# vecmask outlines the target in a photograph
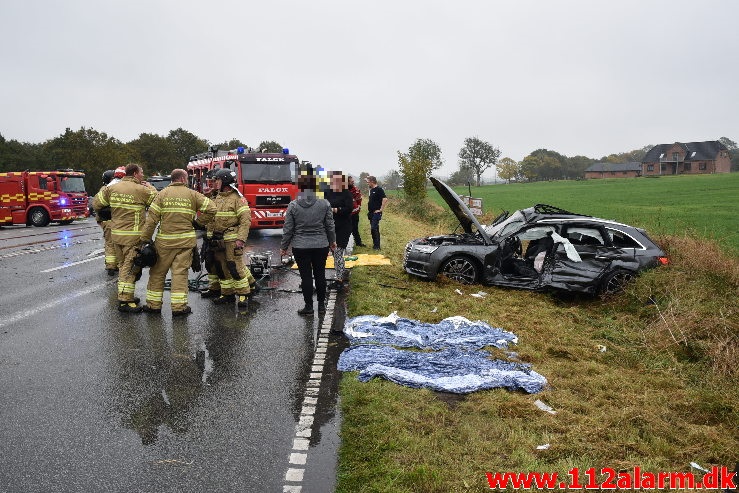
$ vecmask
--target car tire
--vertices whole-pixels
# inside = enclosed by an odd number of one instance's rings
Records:
[[[50,221],[49,215],[46,210],[40,207],[35,207],[30,210],[29,215],[30,223],[37,227],[44,227],[48,225]]]
[[[458,255],[447,259],[442,265],[440,272],[443,275],[447,277],[463,284],[474,284],[480,279],[480,268],[476,262],[469,257]]]
[[[599,289],[599,294],[602,296],[608,296],[616,294],[623,291],[626,284],[627,284],[635,277],[633,273],[628,271],[619,269],[610,272],[606,274],[601,282]]]

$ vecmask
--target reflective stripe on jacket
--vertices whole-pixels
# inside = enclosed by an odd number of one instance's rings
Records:
[[[233,190],[228,189],[219,192],[214,200],[217,210],[214,220],[207,224],[207,234],[209,238],[214,233],[222,233],[225,241],[235,241],[239,239],[246,241],[249,231],[251,220],[251,213],[248,204]]]
[[[110,224],[113,243],[133,245],[140,243],[140,237],[145,218],[145,210],[153,201],[156,196],[156,190],[152,190],[141,184],[134,177],[126,176],[117,183],[103,188],[96,196],[93,202],[93,206],[96,212],[106,206],[110,206],[112,218]]]
[[[156,247],[171,248],[191,248],[196,246],[196,234],[192,223],[199,211],[201,215],[199,220],[203,222],[210,221],[215,215],[216,207],[210,199],[196,191],[189,189],[184,183],[176,182],[169,185],[159,192],[150,207],[145,226],[140,236],[140,240],[150,240],[158,223],[159,229],[156,238]]]

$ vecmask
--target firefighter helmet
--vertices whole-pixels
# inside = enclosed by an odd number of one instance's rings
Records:
[[[219,169],[215,174],[213,178],[215,180],[221,180],[221,188],[222,190],[230,185],[235,183],[236,179],[236,172],[228,169]]]
[[[102,181],[104,185],[105,185],[109,184],[114,177],[116,171],[112,170],[108,170],[103,173],[102,177]]]
[[[134,265],[142,268],[147,267],[151,267],[156,264],[157,260],[157,253],[153,243],[151,242],[146,242],[136,251],[138,252],[133,261]]]
[[[122,178],[126,176],[125,167],[123,166],[119,166],[121,167],[116,168],[114,172],[114,177],[117,178]]]
[[[208,170],[205,176],[206,180],[214,180],[216,172],[220,170],[220,168],[219,167],[215,167],[209,170]]]

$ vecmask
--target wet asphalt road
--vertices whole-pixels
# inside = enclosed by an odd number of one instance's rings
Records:
[[[53,224],[45,228],[7,227],[0,229],[0,444],[0,492],[164,492],[203,491],[233,492],[334,491],[339,426],[336,361],[345,343],[341,335],[329,334],[328,327],[343,327],[343,299],[337,300],[334,312],[328,311],[327,320],[297,316],[301,302],[298,271],[277,268],[244,314],[233,307],[215,306],[192,291],[188,297],[194,313],[184,318],[171,318],[167,293],[162,314],[121,314],[116,309],[116,278],[107,276],[103,267],[101,231],[92,218],[65,227]],[[249,250],[276,252],[271,263],[279,264],[279,231],[249,236]],[[137,283],[136,295],[144,299],[148,272]]]

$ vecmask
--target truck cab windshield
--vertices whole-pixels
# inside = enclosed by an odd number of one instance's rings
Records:
[[[242,183],[272,183],[277,184],[292,183],[294,180],[294,171],[295,167],[294,163],[257,163],[241,162]]]
[[[69,193],[82,193],[86,192],[84,182],[82,177],[60,176],[61,187],[61,191]]]

